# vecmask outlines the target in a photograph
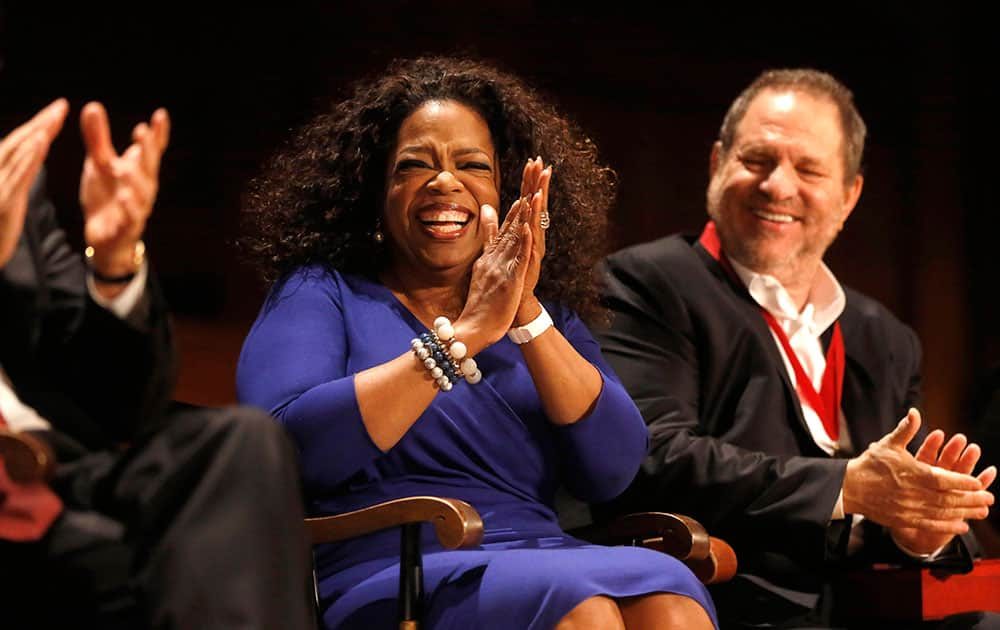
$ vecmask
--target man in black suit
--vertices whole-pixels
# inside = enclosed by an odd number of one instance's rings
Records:
[[[156,196],[160,157],[167,144],[169,121],[163,109],[133,129],[133,144],[119,156],[111,144],[106,113],[100,104],[90,102],[80,114],[87,151],[80,187],[88,262],[71,250],[44,193],[42,162],[69,109],[60,99],[0,141],[0,426],[8,435],[29,436],[54,450],[60,460],[50,484],[11,480],[0,455],[0,621],[1,627],[200,628],[309,628],[308,554],[294,453],[278,425],[265,414],[245,408],[168,411],[175,366],[166,307],[147,264],[141,238]]]
[[[986,489],[997,475],[994,466],[972,476],[981,451],[959,434],[946,441],[941,430],[928,434],[913,455],[906,448],[919,432],[920,347],[915,334],[877,302],[840,285],[821,259],[857,203],[862,187],[860,165],[866,131],[849,91],[829,75],[808,69],[762,73],[730,106],[711,154],[707,207],[711,219],[700,237],[673,236],[621,250],[607,259],[605,297],[614,314],[610,329],[597,332],[605,354],[644,414],[652,436],[651,453],[628,493],[597,513],[663,510],[689,514],[735,545],[741,574],[712,592],[727,627],[802,627],[828,624],[838,616],[829,581],[831,568],[870,560],[968,564],[967,520],[985,518],[994,496]]]

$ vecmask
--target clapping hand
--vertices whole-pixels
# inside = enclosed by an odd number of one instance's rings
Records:
[[[966,437],[960,433],[953,436],[945,443],[945,433],[939,429],[933,431],[927,436],[915,455],[917,461],[945,470],[967,475],[971,475],[981,456],[981,448],[976,443],[969,443]],[[920,553],[929,553],[947,544],[951,540],[952,534],[943,534],[918,528],[893,528],[890,533],[897,542],[908,550]],[[997,477],[997,467],[989,466],[977,475],[983,490],[987,489]]]
[[[930,434],[915,457],[906,450],[906,445],[915,437],[921,422],[919,411],[912,409],[895,429],[848,463],[843,486],[843,503],[845,512],[863,515],[873,521],[890,528],[897,541],[912,552],[925,553],[933,551],[949,541],[953,536],[968,531],[967,519],[984,519],[995,498],[986,488],[997,475],[994,467],[987,468],[977,478],[969,474],[980,456],[978,447],[965,448],[964,439],[953,439],[938,456],[938,448],[943,441],[943,435]]]
[[[37,113],[32,119],[20,126],[0,141],[0,268],[4,267],[12,255],[23,228],[30,189],[41,168],[52,141],[60,131],[69,107],[66,99],[58,99]]]
[[[532,208],[525,199],[521,198],[514,202],[502,225],[498,227],[498,216],[495,209],[485,203],[481,209],[480,220],[483,227],[485,242],[483,254],[474,262],[467,300],[456,326],[464,331],[461,336],[473,354],[502,338],[510,327],[521,301],[532,250]]]
[[[81,127],[87,151],[80,183],[80,201],[84,214],[84,236],[87,244],[94,249],[93,265],[105,276],[121,276],[135,271],[135,249],[150,215],[157,193],[160,161],[169,139],[169,117],[163,108],[156,110],[149,123],[139,123],[132,131],[132,143],[121,155],[117,154],[111,142],[107,113],[100,103],[90,102],[81,111]]]
[[[483,253],[474,265],[466,304],[457,324],[470,349],[476,352],[500,339],[512,325],[524,325],[539,314],[541,307],[534,293],[539,277],[542,259],[545,254],[545,237],[543,224],[547,222],[548,189],[552,171],[538,158],[527,161],[522,177],[521,197],[513,202],[502,226],[498,226],[497,210],[488,205],[482,205],[480,218],[485,241]]]
[[[532,216],[529,223],[532,234],[532,245],[521,301],[513,322],[516,327],[527,324],[539,314],[541,307],[534,293],[540,276],[541,264],[546,249],[545,230],[549,227],[548,204],[549,185],[552,173],[551,166],[545,167],[541,157],[529,159],[523,170],[521,190],[522,198],[531,206]]]

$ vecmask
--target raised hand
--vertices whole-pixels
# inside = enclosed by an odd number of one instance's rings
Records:
[[[531,224],[533,218],[531,205],[523,198],[514,202],[502,226],[497,227],[498,217],[495,209],[488,205],[482,205],[480,217],[485,237],[484,251],[474,264],[466,303],[459,318],[455,323],[456,335],[465,342],[471,355],[500,339],[510,328],[521,302],[532,252],[533,236]]]
[[[84,236],[88,245],[94,248],[93,265],[105,276],[119,276],[135,271],[134,252],[151,212],[157,193],[160,161],[169,139],[169,117],[163,108],[155,111],[149,123],[138,123],[132,133],[133,143],[120,155],[116,153],[111,141],[107,113],[100,103],[90,102],[81,111],[81,127],[87,151],[80,183],[80,200],[85,219]]]
[[[68,111],[68,104],[65,99],[58,99],[40,111],[30,120],[17,128],[0,141],[0,268],[4,267],[12,255],[23,228],[30,189],[40,170],[52,141],[59,132]]]
[[[843,485],[843,505],[846,513],[861,514],[903,536],[905,540],[896,538],[912,552],[933,551],[953,536],[968,531],[966,519],[984,519],[995,497],[983,488],[996,476],[996,469],[987,469],[978,478],[966,473],[929,464],[910,454],[905,447],[917,433],[921,420],[919,412],[912,408],[895,429],[848,463]],[[952,467],[967,466],[973,456],[959,455]],[[920,456],[925,460],[931,459],[930,451],[937,452],[932,441]],[[921,529],[919,536],[912,535],[908,528]],[[951,446],[945,463],[953,456],[955,446]]]
[[[520,304],[512,325],[520,326],[528,323],[540,313],[541,307],[534,293],[540,274],[542,258],[544,258],[546,246],[545,231],[548,227],[548,194],[552,171],[551,166],[545,167],[541,157],[529,159],[523,170],[521,190],[522,199],[527,199],[532,209],[532,219],[529,223],[533,239],[533,243]]]
[[[968,475],[972,473],[981,456],[981,449],[976,443],[968,443],[967,437],[959,433],[952,436],[945,445],[945,433],[940,430],[934,430],[927,436],[915,455],[917,461],[946,470]],[[912,552],[929,553],[947,544],[953,537],[949,534],[942,534],[917,528],[892,528],[891,533],[896,542]],[[989,466],[977,475],[983,490],[987,489],[997,476],[996,466]]]

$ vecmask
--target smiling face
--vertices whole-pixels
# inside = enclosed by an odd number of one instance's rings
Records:
[[[796,90],[764,90],[754,98],[736,129],[732,145],[723,155],[719,142],[713,147],[710,182],[707,195],[708,213],[716,222],[724,250],[729,256],[758,273],[773,275],[783,282],[809,282],[824,253],[839,232],[856,203],[861,191],[861,175],[845,178],[843,139],[839,113],[833,101]]]
[[[392,264],[397,272],[416,273],[456,271],[465,274],[481,252],[484,238],[479,219],[481,205],[486,203],[498,209],[500,179],[493,142],[486,122],[476,111],[454,101],[431,100],[423,104],[404,120],[398,133],[396,145],[388,156],[383,221],[392,255]]]

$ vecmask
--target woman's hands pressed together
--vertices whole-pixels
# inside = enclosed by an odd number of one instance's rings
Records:
[[[542,309],[534,293],[540,276],[541,265],[546,249],[545,230],[548,226],[548,205],[549,185],[552,173],[552,166],[545,167],[540,156],[527,162],[523,172],[521,192],[522,198],[528,200],[532,210],[532,215],[529,224],[531,228],[532,240],[531,256],[529,260],[521,301],[513,322],[513,326],[521,326],[536,318]]]
[[[457,337],[462,339],[474,354],[502,338],[510,327],[525,324],[540,313],[541,306],[534,294],[545,252],[545,238],[541,223],[542,214],[547,211],[548,186],[551,176],[551,167],[545,168],[541,157],[528,161],[524,169],[521,190],[522,196],[513,202],[502,226],[498,226],[498,217],[495,209],[488,205],[482,205],[480,219],[485,241],[483,253],[474,265],[465,307],[455,325]]]

